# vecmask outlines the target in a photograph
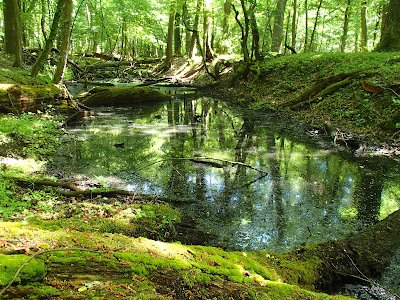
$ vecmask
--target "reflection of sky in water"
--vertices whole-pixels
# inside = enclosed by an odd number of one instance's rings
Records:
[[[399,181],[395,175],[383,181],[382,173],[391,173],[392,167],[385,163],[371,159],[366,166],[361,167],[326,150],[308,146],[302,134],[295,136],[296,129],[294,124],[280,123],[268,116],[262,116],[257,120],[229,109],[226,105],[205,98],[197,101],[176,101],[155,107],[127,108],[115,110],[108,108],[98,112],[98,117],[86,125],[70,129],[66,146],[73,155],[72,162],[65,166],[67,173],[84,174],[92,178],[102,175],[107,183],[107,178],[115,177],[109,184],[118,183],[118,187],[134,191],[158,195],[187,198],[195,200],[194,204],[182,205],[181,209],[195,218],[201,228],[216,234],[217,238],[209,243],[234,250],[249,250],[264,249],[283,251],[303,245],[334,238],[338,239],[358,230],[370,222],[382,218],[399,207]],[[221,168],[176,158],[190,158],[196,156],[203,156],[241,162],[269,172],[267,176],[251,169],[217,161],[225,167]],[[124,143],[124,148],[113,147],[118,143]]]

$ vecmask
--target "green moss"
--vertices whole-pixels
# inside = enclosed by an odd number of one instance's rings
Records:
[[[83,104],[94,107],[99,106],[127,106],[134,105],[137,103],[144,103],[165,101],[170,99],[171,97],[152,89],[149,87],[120,87],[116,88],[96,87],[87,94],[82,101]]]
[[[0,286],[4,286],[9,284],[17,271],[27,260],[30,256],[22,255],[4,255],[0,254]],[[33,259],[24,267],[17,277],[15,282],[28,281],[33,281],[42,280],[46,273],[46,267],[43,261]]]

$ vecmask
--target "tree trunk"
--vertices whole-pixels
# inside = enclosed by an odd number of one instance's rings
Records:
[[[203,12],[203,47],[204,51],[203,56],[204,61],[210,61],[213,59],[214,53],[213,55],[213,50],[211,44],[211,36],[212,38],[211,29],[211,16],[210,18],[211,13],[208,7],[205,5]]]
[[[252,32],[252,55],[253,53],[256,61],[261,61],[262,59],[261,54],[260,56],[259,36],[259,32],[257,24],[256,17],[254,12],[256,8],[256,0],[251,0],[251,4],[249,9],[249,13],[250,25]]]
[[[61,43],[59,56],[59,60],[57,64],[57,68],[54,75],[53,83],[57,84],[60,83],[63,77],[67,60],[69,49],[70,39],[70,35],[72,22],[73,0],[65,0],[64,9],[62,33],[61,34]]]
[[[350,10],[351,0],[348,0],[344,16],[343,31],[341,38],[341,47],[340,45],[341,52],[345,52],[346,45],[348,32],[349,18]]]
[[[192,33],[189,52],[189,58],[193,58],[195,54],[195,49],[196,43],[198,36],[198,31],[200,16],[201,8],[203,4],[203,1],[201,0],[197,0],[197,5],[195,19],[194,24],[192,29]]]
[[[50,52],[53,47],[53,44],[56,37],[62,9],[66,0],[59,0],[57,6],[49,36],[47,40],[44,48],[34,64],[31,69],[31,74],[33,77],[37,75],[42,68]]]
[[[182,44],[181,31],[180,27],[181,23],[181,16],[180,12],[177,11],[175,14],[175,18],[174,37],[174,54],[177,56],[181,56]]]
[[[244,60],[247,63],[251,62],[250,61],[250,57],[248,49],[247,44],[249,29],[249,20],[247,10],[244,3],[244,0],[241,0],[241,4],[244,15],[245,25],[243,26],[238,17],[239,13],[236,9],[233,3],[231,5],[235,13],[235,19],[241,30],[241,46],[243,54]]]
[[[322,5],[322,0],[320,0],[317,10],[314,26],[311,36],[309,49],[311,50],[309,51],[313,51],[315,34],[318,23],[320,10]]]
[[[42,7],[41,14],[41,28],[44,40],[46,41],[47,40],[46,23],[46,2],[47,1],[43,0],[41,2],[41,9]]]
[[[360,18],[361,22],[361,34],[360,47],[362,52],[364,52],[368,51],[367,40],[367,24],[366,20],[367,16],[367,11],[366,4],[367,6],[366,0],[362,0],[361,5],[361,14]]]
[[[380,41],[376,49],[378,51],[400,51],[400,0],[391,0],[387,8],[387,13],[383,17],[384,22],[382,24],[382,33]]]
[[[22,27],[21,15],[18,0],[8,0],[3,3],[4,29],[4,39],[5,43],[4,48],[6,53],[13,54],[15,59],[14,66],[21,67],[23,62],[22,59]]]
[[[189,25],[188,26],[190,19],[188,12],[187,4],[185,0],[185,3],[183,4],[182,15],[182,19],[183,23],[185,26],[185,53],[188,57],[190,51],[191,39],[191,33],[188,27]]]
[[[223,32],[222,39],[223,40],[222,45],[222,52],[225,53],[228,51],[228,46],[227,48],[229,33],[229,18],[231,11],[231,0],[225,0],[224,5],[224,9],[223,24],[222,28]]]
[[[305,0],[305,31],[304,48],[304,52],[307,52],[308,50],[308,19],[308,0]]]
[[[277,0],[276,10],[274,15],[275,17],[272,35],[272,40],[271,51],[274,52],[280,52],[281,45],[283,36],[283,30],[284,16],[286,5],[287,0]]]
[[[293,0],[293,14],[292,18],[291,35],[291,47],[292,49],[296,49],[296,32],[297,28],[296,24],[297,16],[297,0]]]
[[[175,12],[174,5],[175,4],[171,3],[169,18],[168,27],[167,42],[166,53],[165,66],[168,70],[171,67],[173,59],[173,44],[174,30]]]

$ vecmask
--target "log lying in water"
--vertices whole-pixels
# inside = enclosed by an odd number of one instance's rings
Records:
[[[140,103],[159,102],[169,100],[171,99],[171,97],[158,91],[154,90],[149,87],[143,86],[145,87],[119,87],[115,88],[111,87],[96,87],[89,92],[81,101],[82,104],[93,107],[102,106],[131,106]]]

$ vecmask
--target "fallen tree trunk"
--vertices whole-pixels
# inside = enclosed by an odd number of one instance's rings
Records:
[[[334,86],[339,82],[344,82],[360,72],[362,70],[348,73],[342,73],[325,79],[318,82],[311,88],[305,92],[295,99],[291,101],[284,103],[280,106],[287,107],[291,109],[297,109],[305,105],[316,101],[324,91],[326,96],[329,92],[328,88]],[[331,93],[335,91],[341,87],[341,85],[337,85],[336,89],[332,89]],[[346,82],[346,84],[351,82]]]
[[[152,195],[144,194],[137,192],[118,189],[102,188],[97,189],[86,190],[74,191],[59,191],[59,193],[65,196],[72,197],[76,197],[80,196],[87,197],[95,197],[99,196],[104,197],[127,196],[131,196],[138,200],[143,200],[152,201],[156,200],[171,203],[191,203],[192,200],[185,198],[180,198],[168,197]]]
[[[91,90],[86,96],[81,99],[81,103],[88,106],[92,107],[105,106],[130,106],[134,105],[138,103],[151,102],[160,102],[172,99],[171,97],[148,87],[144,86],[145,87],[123,87],[115,88],[97,87]]]

